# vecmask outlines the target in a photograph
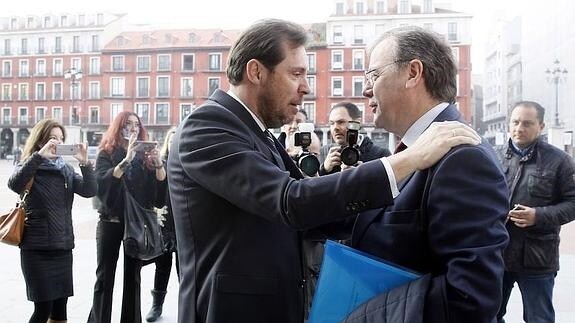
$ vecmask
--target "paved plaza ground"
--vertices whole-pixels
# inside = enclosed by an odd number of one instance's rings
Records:
[[[74,203],[73,216],[76,240],[76,247],[74,251],[74,283],[75,295],[68,300],[68,322],[73,323],[86,322],[91,305],[96,265],[96,251],[95,232],[98,219],[97,213],[92,207],[91,201],[77,196]],[[26,299],[25,286],[20,268],[19,248],[0,244],[0,286],[3,290],[0,294],[0,323],[21,323],[27,321],[33,310],[33,304]],[[575,322],[575,309],[573,305],[575,286],[575,223],[563,226],[561,237],[561,269],[557,277],[555,290],[554,301],[556,312],[556,322],[561,323]],[[16,195],[7,188],[6,184],[13,168],[11,162],[4,160],[0,160],[0,211],[6,211],[16,202]],[[174,265],[173,268],[162,318],[157,322],[176,322],[177,314],[177,281]],[[153,285],[153,276],[154,264],[142,268],[142,312],[143,318],[151,306],[152,299],[149,292]],[[510,301],[506,322],[511,323],[522,322],[522,315],[520,295],[515,287]],[[121,255],[116,274],[116,287],[114,291],[114,304],[112,322],[119,322],[119,313],[121,308],[122,257]]]

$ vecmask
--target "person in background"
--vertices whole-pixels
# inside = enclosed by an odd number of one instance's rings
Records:
[[[81,175],[76,172],[73,166],[65,162],[61,156],[56,155],[56,146],[65,142],[66,136],[65,128],[54,119],[43,119],[33,127],[25,145],[21,162],[16,167],[8,182],[8,188],[21,195],[29,181],[34,180],[26,201],[26,218],[24,235],[20,246],[21,266],[26,286],[28,300],[34,302],[34,311],[28,323],[67,322],[67,299],[74,294],[72,268],[73,258],[74,238],[71,211],[75,194],[88,198],[95,195],[97,188],[92,166],[87,157],[86,144],[77,144],[77,153],[73,156],[79,163]]]
[[[455,145],[480,142],[477,136],[469,127],[454,123],[435,124],[414,146],[400,154],[365,163],[356,168],[330,176],[305,178],[276,138],[267,130],[280,127],[293,119],[309,89],[306,77],[308,68],[305,48],[307,33],[301,26],[284,20],[266,19],[246,28],[230,50],[226,72],[230,85],[229,91],[216,90],[206,102],[192,112],[182,121],[175,134],[168,159],[169,187],[177,239],[180,274],[178,317],[180,323],[199,322],[254,322],[301,323],[304,319],[305,294],[300,231],[331,222],[355,216],[360,211],[393,203],[392,177],[400,181],[416,170],[428,167]]]
[[[21,150],[20,146],[16,146],[13,151],[13,165],[16,165],[20,161],[22,153],[22,148]]]
[[[523,306],[523,319],[527,322],[555,322],[555,314],[552,299],[555,278],[559,269],[559,245],[561,225],[571,222],[575,219],[575,165],[571,156],[541,139],[541,133],[544,128],[544,109],[539,103],[531,101],[523,101],[515,104],[509,120],[510,136],[505,153],[500,155],[510,192],[508,220],[506,226],[511,241],[504,252],[505,270],[503,278],[503,296],[497,317],[499,322],[503,323],[508,301],[514,284],[518,284],[522,296]]]
[[[307,115],[306,110],[300,109],[296,114],[293,120],[286,124],[281,127],[281,132],[278,137],[278,140],[286,150],[291,157],[295,156],[299,153],[300,149],[294,145],[294,135],[298,130],[299,124],[303,122],[307,122]]]
[[[155,322],[161,316],[164,301],[166,294],[172,267],[172,254],[176,253],[176,269],[179,273],[179,268],[177,260],[175,231],[170,199],[169,198],[169,192],[167,189],[166,194],[166,205],[157,211],[161,213],[163,222],[162,229],[162,234],[165,246],[165,253],[149,262],[155,264],[154,288],[151,292],[153,299],[152,307],[146,317],[146,321],[151,322]],[[170,147],[172,143],[172,138],[176,129],[172,128],[167,133],[162,147],[160,151],[160,155],[165,166],[168,156]]]
[[[98,185],[98,198],[102,202],[98,211],[100,217],[96,233],[97,261],[96,278],[92,308],[89,315],[88,322],[93,323],[110,323],[111,319],[113,290],[116,267],[124,231],[124,186],[128,187],[130,194],[145,208],[161,207],[165,204],[166,190],[166,172],[157,147],[147,152],[138,151],[138,140],[147,140],[147,133],[139,118],[134,112],[124,111],[117,115],[103,136],[96,162],[96,177]],[[123,296],[120,323],[141,323],[140,294],[140,273],[143,261],[124,255]]]
[[[503,173],[492,146],[484,141],[476,146],[463,145],[454,148],[429,169],[418,171],[399,184],[400,193],[392,204],[382,209],[363,212],[357,217],[352,234],[352,247],[431,277],[429,287],[421,293],[425,296],[418,308],[412,308],[408,298],[393,308],[413,315],[420,314],[424,322],[448,322],[493,323],[500,305],[502,280],[504,267],[502,253],[509,239],[504,224],[508,209],[508,190]],[[381,35],[368,50],[369,63],[363,95],[375,99],[377,103],[374,119],[376,127],[385,129],[402,138],[396,152],[410,148],[432,122],[449,121],[464,122],[455,104],[457,91],[457,70],[450,47],[441,35],[415,26],[406,26],[393,29]],[[385,293],[372,298],[349,315],[349,320],[366,318],[368,322],[379,315],[394,315],[392,307],[385,306],[389,294]],[[365,318],[366,308],[375,309]]]
[[[341,171],[342,167],[347,166],[342,163],[340,156],[341,147],[347,145],[348,122],[353,121],[361,123],[361,112],[355,104],[348,102],[340,102],[333,106],[330,112],[329,117],[330,133],[334,143],[322,146],[320,154],[320,169],[319,173],[321,176]],[[369,137],[360,134],[357,143],[360,154],[359,159],[360,163],[391,155],[388,149],[375,145]]]

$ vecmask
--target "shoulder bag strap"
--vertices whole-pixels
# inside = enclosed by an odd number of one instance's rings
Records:
[[[34,178],[33,176],[27,183],[25,187],[25,189],[23,193],[21,194],[20,199],[21,202],[25,202],[25,200],[28,195],[33,184]]]

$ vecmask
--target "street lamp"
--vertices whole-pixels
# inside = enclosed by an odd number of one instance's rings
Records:
[[[78,85],[78,81],[82,78],[83,74],[81,70],[76,69],[75,67],[71,67],[71,68],[65,71],[64,74],[64,78],[70,80],[70,91],[71,105],[73,111],[74,107],[75,94],[76,92],[75,90]],[[77,111],[78,119],[80,126],[82,136],[81,140],[84,141],[84,133],[81,115],[80,115],[79,111]]]
[[[568,73],[567,69],[559,67],[560,61],[556,58],[554,62],[554,67],[551,69],[548,68],[545,73],[548,74],[548,81],[555,84],[555,119],[554,126],[558,127],[560,126],[559,119],[559,112],[558,107],[559,103],[558,98],[559,93],[558,90],[560,82],[565,81]]]

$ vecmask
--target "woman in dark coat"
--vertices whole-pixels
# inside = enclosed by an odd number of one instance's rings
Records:
[[[146,208],[162,207],[165,203],[166,187],[166,173],[157,147],[147,151],[139,150],[144,145],[137,142],[147,140],[147,134],[138,116],[131,111],[123,111],[117,115],[102,138],[96,164],[96,177],[98,185],[98,197],[101,202],[99,210],[100,218],[96,231],[97,254],[97,264],[93,303],[88,322],[107,323],[111,322],[112,299],[116,267],[124,231],[124,187],[127,187],[129,192],[140,205]],[[120,323],[141,323],[140,284],[141,260],[124,255],[123,296]]]
[[[34,312],[29,321],[30,323],[67,322],[67,300],[73,293],[72,260],[72,250],[74,246],[74,239],[71,212],[75,193],[85,197],[93,197],[97,190],[93,170],[87,158],[87,150],[85,144],[77,144],[77,152],[74,156],[78,161],[82,175],[75,172],[74,167],[64,161],[61,156],[56,155],[56,146],[64,142],[66,134],[64,127],[53,119],[43,119],[35,125],[26,143],[20,163],[16,167],[8,183],[9,188],[19,194],[23,192],[28,182],[33,179],[32,187],[26,199],[26,219],[23,239],[20,245],[21,253],[21,265],[26,285],[28,299],[34,302]]]

